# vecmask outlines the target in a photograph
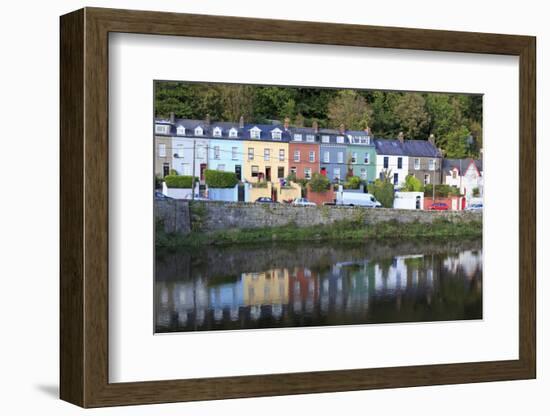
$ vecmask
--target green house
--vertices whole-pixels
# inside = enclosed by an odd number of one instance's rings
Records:
[[[346,157],[348,172],[352,171],[354,176],[358,177],[365,181],[370,182],[376,180],[376,152],[373,137],[366,131],[357,131],[349,130],[345,132],[347,136]]]

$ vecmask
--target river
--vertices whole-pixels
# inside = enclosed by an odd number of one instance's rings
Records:
[[[207,246],[196,249],[184,249],[169,253],[157,253],[155,276],[155,329],[156,333],[175,332],[361,324],[482,319],[482,246],[480,240],[451,242],[425,241],[396,242],[392,241],[361,243],[324,242],[276,243],[223,247]]]

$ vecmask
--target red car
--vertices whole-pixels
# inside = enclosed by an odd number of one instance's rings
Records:
[[[429,206],[429,210],[434,210],[445,211],[449,210],[449,208],[448,204],[440,202],[441,203],[433,203],[433,204]]]

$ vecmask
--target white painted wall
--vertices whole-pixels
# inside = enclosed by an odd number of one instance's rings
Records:
[[[417,197],[420,198],[420,208],[418,209],[423,209],[424,203],[424,194],[421,192],[396,192],[395,194],[393,208],[400,209],[408,209],[413,210],[417,209],[416,206]]]
[[[390,156],[388,154],[389,159],[388,164],[388,170],[391,170],[392,177],[393,179],[393,174],[397,173],[399,175],[398,180],[397,186],[401,186],[405,183],[405,179],[408,174],[409,157],[405,156]],[[385,155],[381,155],[377,154],[376,159],[376,178],[380,178],[380,173],[386,170],[384,167],[384,159]],[[402,157],[402,168],[398,169],[398,157]]]

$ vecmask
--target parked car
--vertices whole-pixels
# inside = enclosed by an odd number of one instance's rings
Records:
[[[154,196],[155,200],[171,200],[174,199],[166,195],[159,191],[155,191]]]
[[[441,202],[437,203],[434,203],[430,205],[428,209],[431,210],[445,211],[449,210],[449,208],[448,204]]]
[[[368,193],[352,192],[343,192],[341,193],[337,193],[337,205],[358,206],[377,208],[378,207],[382,207],[382,205],[373,195]]]
[[[306,198],[296,198],[292,203],[292,205],[299,206],[316,206],[316,203],[310,201]]]
[[[203,201],[209,201],[209,199],[208,198],[196,195],[195,195],[194,199],[193,196],[191,194],[187,194],[184,199],[186,200]]]
[[[469,211],[479,211],[483,210],[483,204],[481,203],[476,203],[469,206],[464,210]]]
[[[255,202],[258,203],[274,203],[274,201],[269,197],[258,197]]]

